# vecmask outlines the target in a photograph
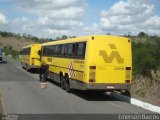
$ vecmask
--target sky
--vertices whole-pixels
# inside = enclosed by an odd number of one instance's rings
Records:
[[[135,35],[140,32],[144,32],[151,35],[160,35],[160,0],[0,0],[0,31],[5,31],[23,34],[24,33],[33,35],[38,37],[49,38],[53,38],[57,36],[60,36],[64,34],[70,36],[80,36],[98,34],[104,34],[109,33],[115,35],[123,35],[130,34]]]

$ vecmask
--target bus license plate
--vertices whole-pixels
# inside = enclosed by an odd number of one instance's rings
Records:
[[[106,86],[107,89],[114,89],[114,86]]]

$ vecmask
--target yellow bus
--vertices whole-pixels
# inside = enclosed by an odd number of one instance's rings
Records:
[[[67,92],[70,92],[72,89],[98,91],[112,91],[119,90],[127,92],[129,91],[131,83],[132,71],[132,63],[131,40],[127,38],[123,37],[114,36],[100,35],[95,35],[89,36],[80,37],[64,40],[50,42],[42,44],[41,59],[42,62],[48,65],[49,69],[48,70],[48,75],[47,77],[61,84],[62,89],[66,89]]]
[[[40,49],[41,51],[41,44],[31,44],[33,45],[29,45],[22,48],[21,55],[21,62],[22,68],[26,69],[28,71],[32,69],[32,70],[35,69],[39,69],[41,64],[40,57],[38,53]]]

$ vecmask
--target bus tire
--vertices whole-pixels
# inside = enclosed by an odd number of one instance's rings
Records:
[[[65,77],[65,80],[66,92],[71,93],[72,91],[72,89],[70,87],[69,77],[67,77],[69,76]]]
[[[65,78],[62,74],[60,77],[60,86],[62,90],[65,90]]]

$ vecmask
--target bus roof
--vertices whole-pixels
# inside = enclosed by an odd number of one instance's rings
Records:
[[[62,44],[76,42],[80,42],[87,41],[87,40],[92,38],[93,37],[105,37],[112,38],[110,37],[114,38],[118,37],[116,38],[127,38],[125,37],[118,36],[104,35],[91,35],[89,36],[85,36],[73,38],[71,38],[63,40],[58,40],[45,43],[42,44],[42,46],[46,46],[56,44]]]
[[[22,49],[32,47],[30,46],[37,45],[42,45],[40,44],[32,44],[30,45],[29,45],[22,47]]]

